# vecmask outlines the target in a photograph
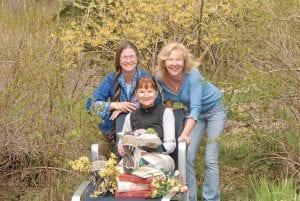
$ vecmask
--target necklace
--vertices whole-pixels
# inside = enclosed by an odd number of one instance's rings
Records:
[[[178,92],[180,88],[180,87],[182,84],[183,78],[179,79],[181,80],[175,81],[172,79],[168,78],[164,80],[166,81],[165,82],[169,89],[170,89],[175,92]]]

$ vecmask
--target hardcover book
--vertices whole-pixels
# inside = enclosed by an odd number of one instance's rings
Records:
[[[148,190],[149,188],[149,184],[137,183],[130,182],[118,181],[117,184],[117,191],[120,192],[128,192],[135,191]]]
[[[119,181],[130,182],[137,183],[150,184],[152,181],[153,180],[152,177],[144,178],[139,177],[135,175],[124,173],[122,175],[121,173],[118,177]]]

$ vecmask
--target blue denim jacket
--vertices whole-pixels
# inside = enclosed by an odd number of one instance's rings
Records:
[[[221,91],[215,86],[206,80],[201,74],[198,68],[193,68],[191,72],[187,72],[184,77],[184,79],[180,90],[178,94],[173,92],[160,80],[158,81],[162,88],[163,93],[162,96],[164,98],[163,102],[169,99],[173,102],[178,102],[182,103],[188,108],[189,112],[188,118],[190,117],[195,120],[199,120],[201,113],[209,111],[217,106],[222,103],[223,95]]]
[[[98,125],[99,129],[104,133],[110,133],[112,128],[112,121],[109,119],[111,115],[111,111],[109,111],[110,102],[111,102],[114,96],[114,77],[115,73],[113,72],[104,78],[104,79],[93,94],[89,97],[86,103],[86,107],[89,111],[94,110],[98,116],[102,118],[103,122]],[[134,77],[132,81],[131,88],[127,96],[126,91],[126,81],[122,73],[118,79],[118,83],[120,84],[120,101],[124,101],[135,102],[137,101],[134,94],[134,91],[136,87],[137,80],[141,77],[150,76],[150,73],[142,69],[136,68]],[[162,102],[160,95],[159,95],[156,101],[158,103]]]

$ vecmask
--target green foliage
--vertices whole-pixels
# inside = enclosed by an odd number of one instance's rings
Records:
[[[300,199],[299,195],[297,195],[296,191],[296,187],[293,181],[285,179],[280,180],[277,184],[274,183],[269,181],[266,177],[264,177],[260,179],[259,184],[257,187],[257,182],[253,181],[252,184],[252,189],[254,193],[250,196],[254,198],[250,199],[250,200],[257,201],[265,201],[284,200],[291,200],[296,201]]]
[[[300,149],[299,138],[300,137],[296,135],[298,134],[290,131],[286,131],[287,135],[287,144],[290,144],[292,149],[293,149],[296,154]]]

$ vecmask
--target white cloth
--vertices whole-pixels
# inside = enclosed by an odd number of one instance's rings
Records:
[[[155,153],[145,153],[142,157],[148,164],[149,162],[150,167],[152,167],[156,169],[159,169],[166,173],[169,172],[171,172],[175,170],[175,163],[172,157],[168,155]]]

